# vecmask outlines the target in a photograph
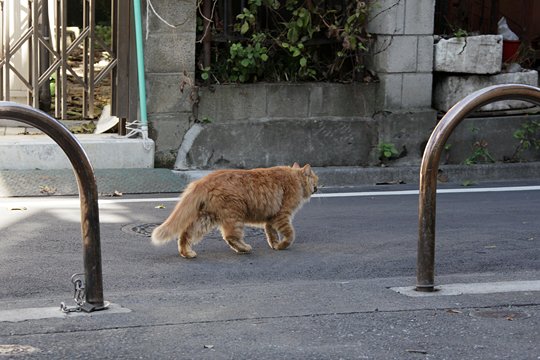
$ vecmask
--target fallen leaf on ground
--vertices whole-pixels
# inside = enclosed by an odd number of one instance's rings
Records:
[[[55,193],[56,193],[57,189],[53,187],[51,187],[44,185],[46,186],[39,186],[40,192],[40,193],[44,194],[51,195]]]

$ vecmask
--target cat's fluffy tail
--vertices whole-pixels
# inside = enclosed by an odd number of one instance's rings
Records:
[[[151,238],[154,245],[161,245],[174,239],[182,234],[193,222],[197,220],[199,210],[204,200],[198,192],[194,191],[195,186],[188,186],[173,211],[163,224],[153,230]]]

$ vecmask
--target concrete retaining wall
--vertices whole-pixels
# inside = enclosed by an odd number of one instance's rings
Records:
[[[448,148],[442,155],[441,164],[462,164],[475,153],[475,143],[481,142],[495,161],[500,162],[511,160],[514,161],[540,161],[540,151],[533,148],[523,152],[515,159],[511,159],[519,145],[519,141],[513,137],[514,132],[520,128],[522,124],[533,120],[540,121],[540,115],[531,115],[527,116],[508,116],[468,118],[461,122],[456,128],[450,137],[447,142]],[[540,133],[538,133],[536,138],[540,137]],[[481,158],[479,162],[483,162]]]
[[[455,75],[443,73],[437,74],[433,94],[433,108],[446,112],[459,101],[473,92],[489,86],[501,84],[523,84],[527,85],[538,86],[538,72],[533,70],[510,73],[502,73],[494,75]],[[524,109],[534,106],[529,102],[510,100],[505,100],[486,105],[480,108],[480,111],[511,110],[512,109]]]
[[[375,101],[379,84],[344,84],[308,83],[304,84],[272,84],[224,85],[201,89],[198,116],[204,123],[194,124],[184,137],[175,166],[176,169],[247,168],[280,164],[309,163],[315,166],[372,166],[380,163],[377,145],[383,142],[392,143],[404,154],[399,163],[417,163],[421,155],[421,145],[426,142],[435,124],[435,112],[430,109],[407,111],[379,112]]]
[[[339,84],[325,83],[258,83],[259,84],[225,85],[217,85],[209,87],[204,87],[199,90],[200,99],[198,113],[198,120],[209,121],[214,124],[242,122],[250,120],[286,119],[303,119],[321,117],[349,117],[370,116],[377,111],[376,102],[376,95],[378,84],[372,83]]]
[[[175,165],[180,170],[227,168],[246,168],[271,166],[279,164],[308,163],[318,167],[333,166],[380,166],[378,145],[384,143],[393,144],[400,153],[399,158],[391,160],[388,164],[394,166],[415,165],[419,164],[426,144],[437,122],[435,110],[429,109],[378,111],[373,100],[380,84],[334,84],[314,83],[310,84],[264,84],[215,86],[210,89],[202,89],[199,107],[199,117],[211,122],[193,124],[183,139]],[[505,161],[512,157],[518,144],[513,134],[523,122],[536,117],[515,117],[468,118],[459,126],[448,141],[449,149],[444,155],[442,163],[461,164],[474,153],[474,143],[481,140],[487,144],[487,149],[496,161]],[[533,149],[520,154],[520,160],[540,160],[540,153]]]
[[[281,164],[292,164],[296,161],[303,164],[309,163],[315,166],[327,166],[331,164],[339,166],[362,165],[368,165],[375,133],[372,118],[343,118],[319,119],[297,119],[293,121],[286,119],[278,119],[227,124],[213,124],[205,125],[187,154],[185,164],[190,168],[242,168],[265,167]]]
[[[432,77],[434,0],[382,0],[375,8],[369,31],[377,37],[372,67],[379,75],[380,83],[347,85],[339,84],[288,84],[284,87],[277,84],[201,87],[198,94],[191,92],[195,69],[195,19],[196,3],[192,0],[182,0],[173,4],[164,0],[155,0],[152,7],[171,24],[180,24],[172,29],[152,14],[148,14],[148,38],[145,45],[149,127],[150,135],[156,144],[156,166],[171,167],[175,162],[178,167],[210,167],[229,166],[246,167],[302,160],[322,165],[370,165],[378,163],[377,144],[385,139],[400,138],[399,148],[416,149],[410,154],[417,154],[418,144],[424,141],[435,120],[434,112],[430,109]],[[386,112],[374,119],[374,115],[382,110],[406,114],[406,116],[391,116],[398,123],[389,125]],[[414,134],[423,133],[410,143],[410,137],[399,130],[406,127]],[[198,109],[193,107],[193,99],[199,99]],[[199,130],[196,120],[205,122]],[[396,130],[395,134],[387,131]]]
[[[151,13],[148,17],[148,37],[145,48],[150,135],[156,144],[156,166],[183,169],[239,168],[288,164],[296,161],[310,163],[315,166],[374,166],[380,163],[377,145],[390,142],[399,150],[400,158],[392,161],[391,165],[410,165],[419,164],[423,149],[436,123],[436,112],[432,109],[433,59],[433,28],[435,0],[378,0],[370,17],[368,29],[374,40],[371,57],[367,65],[376,72],[380,82],[368,84],[330,84],[324,83],[219,85],[198,88],[192,86],[195,72],[195,19],[196,3],[192,0],[183,0],[173,3],[163,0],[153,0],[154,9],[177,27],[171,29]],[[501,119],[502,134],[491,120],[480,136],[490,144],[499,145],[492,152],[497,159],[510,156],[515,142],[511,134],[517,127]],[[470,150],[473,134],[465,125],[450,141],[452,145],[448,163],[461,163]],[[478,88],[482,84],[460,93],[449,88],[437,91],[447,96],[437,108],[446,111],[454,103]],[[530,158],[540,159],[537,153]],[[440,89],[444,82],[436,84]]]

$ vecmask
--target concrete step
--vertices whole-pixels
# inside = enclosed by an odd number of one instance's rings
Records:
[[[146,168],[144,169],[95,169],[95,177],[99,195],[105,197],[126,194],[171,193],[178,194],[187,186],[187,180],[175,174],[169,169],[157,168]],[[75,175],[72,169],[57,169],[55,170],[0,170],[0,197],[46,196],[55,195],[78,195],[79,192]]]
[[[94,169],[119,169],[142,168],[153,168],[155,145],[151,139],[145,140],[141,138],[127,138],[113,134],[75,134],[88,156]],[[20,170],[41,169],[45,170],[62,169],[71,169],[72,167],[67,157],[61,148],[48,135],[6,135],[0,137],[0,170]]]

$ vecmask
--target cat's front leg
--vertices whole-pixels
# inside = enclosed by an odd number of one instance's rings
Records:
[[[275,248],[279,242],[279,236],[278,232],[274,229],[270,223],[265,223],[264,229],[265,231],[267,241],[269,245],[272,249],[276,249]]]
[[[282,250],[287,248],[294,240],[295,235],[293,227],[289,216],[283,217],[277,219],[272,225],[282,236],[282,240],[274,245],[273,248],[276,250]]]

